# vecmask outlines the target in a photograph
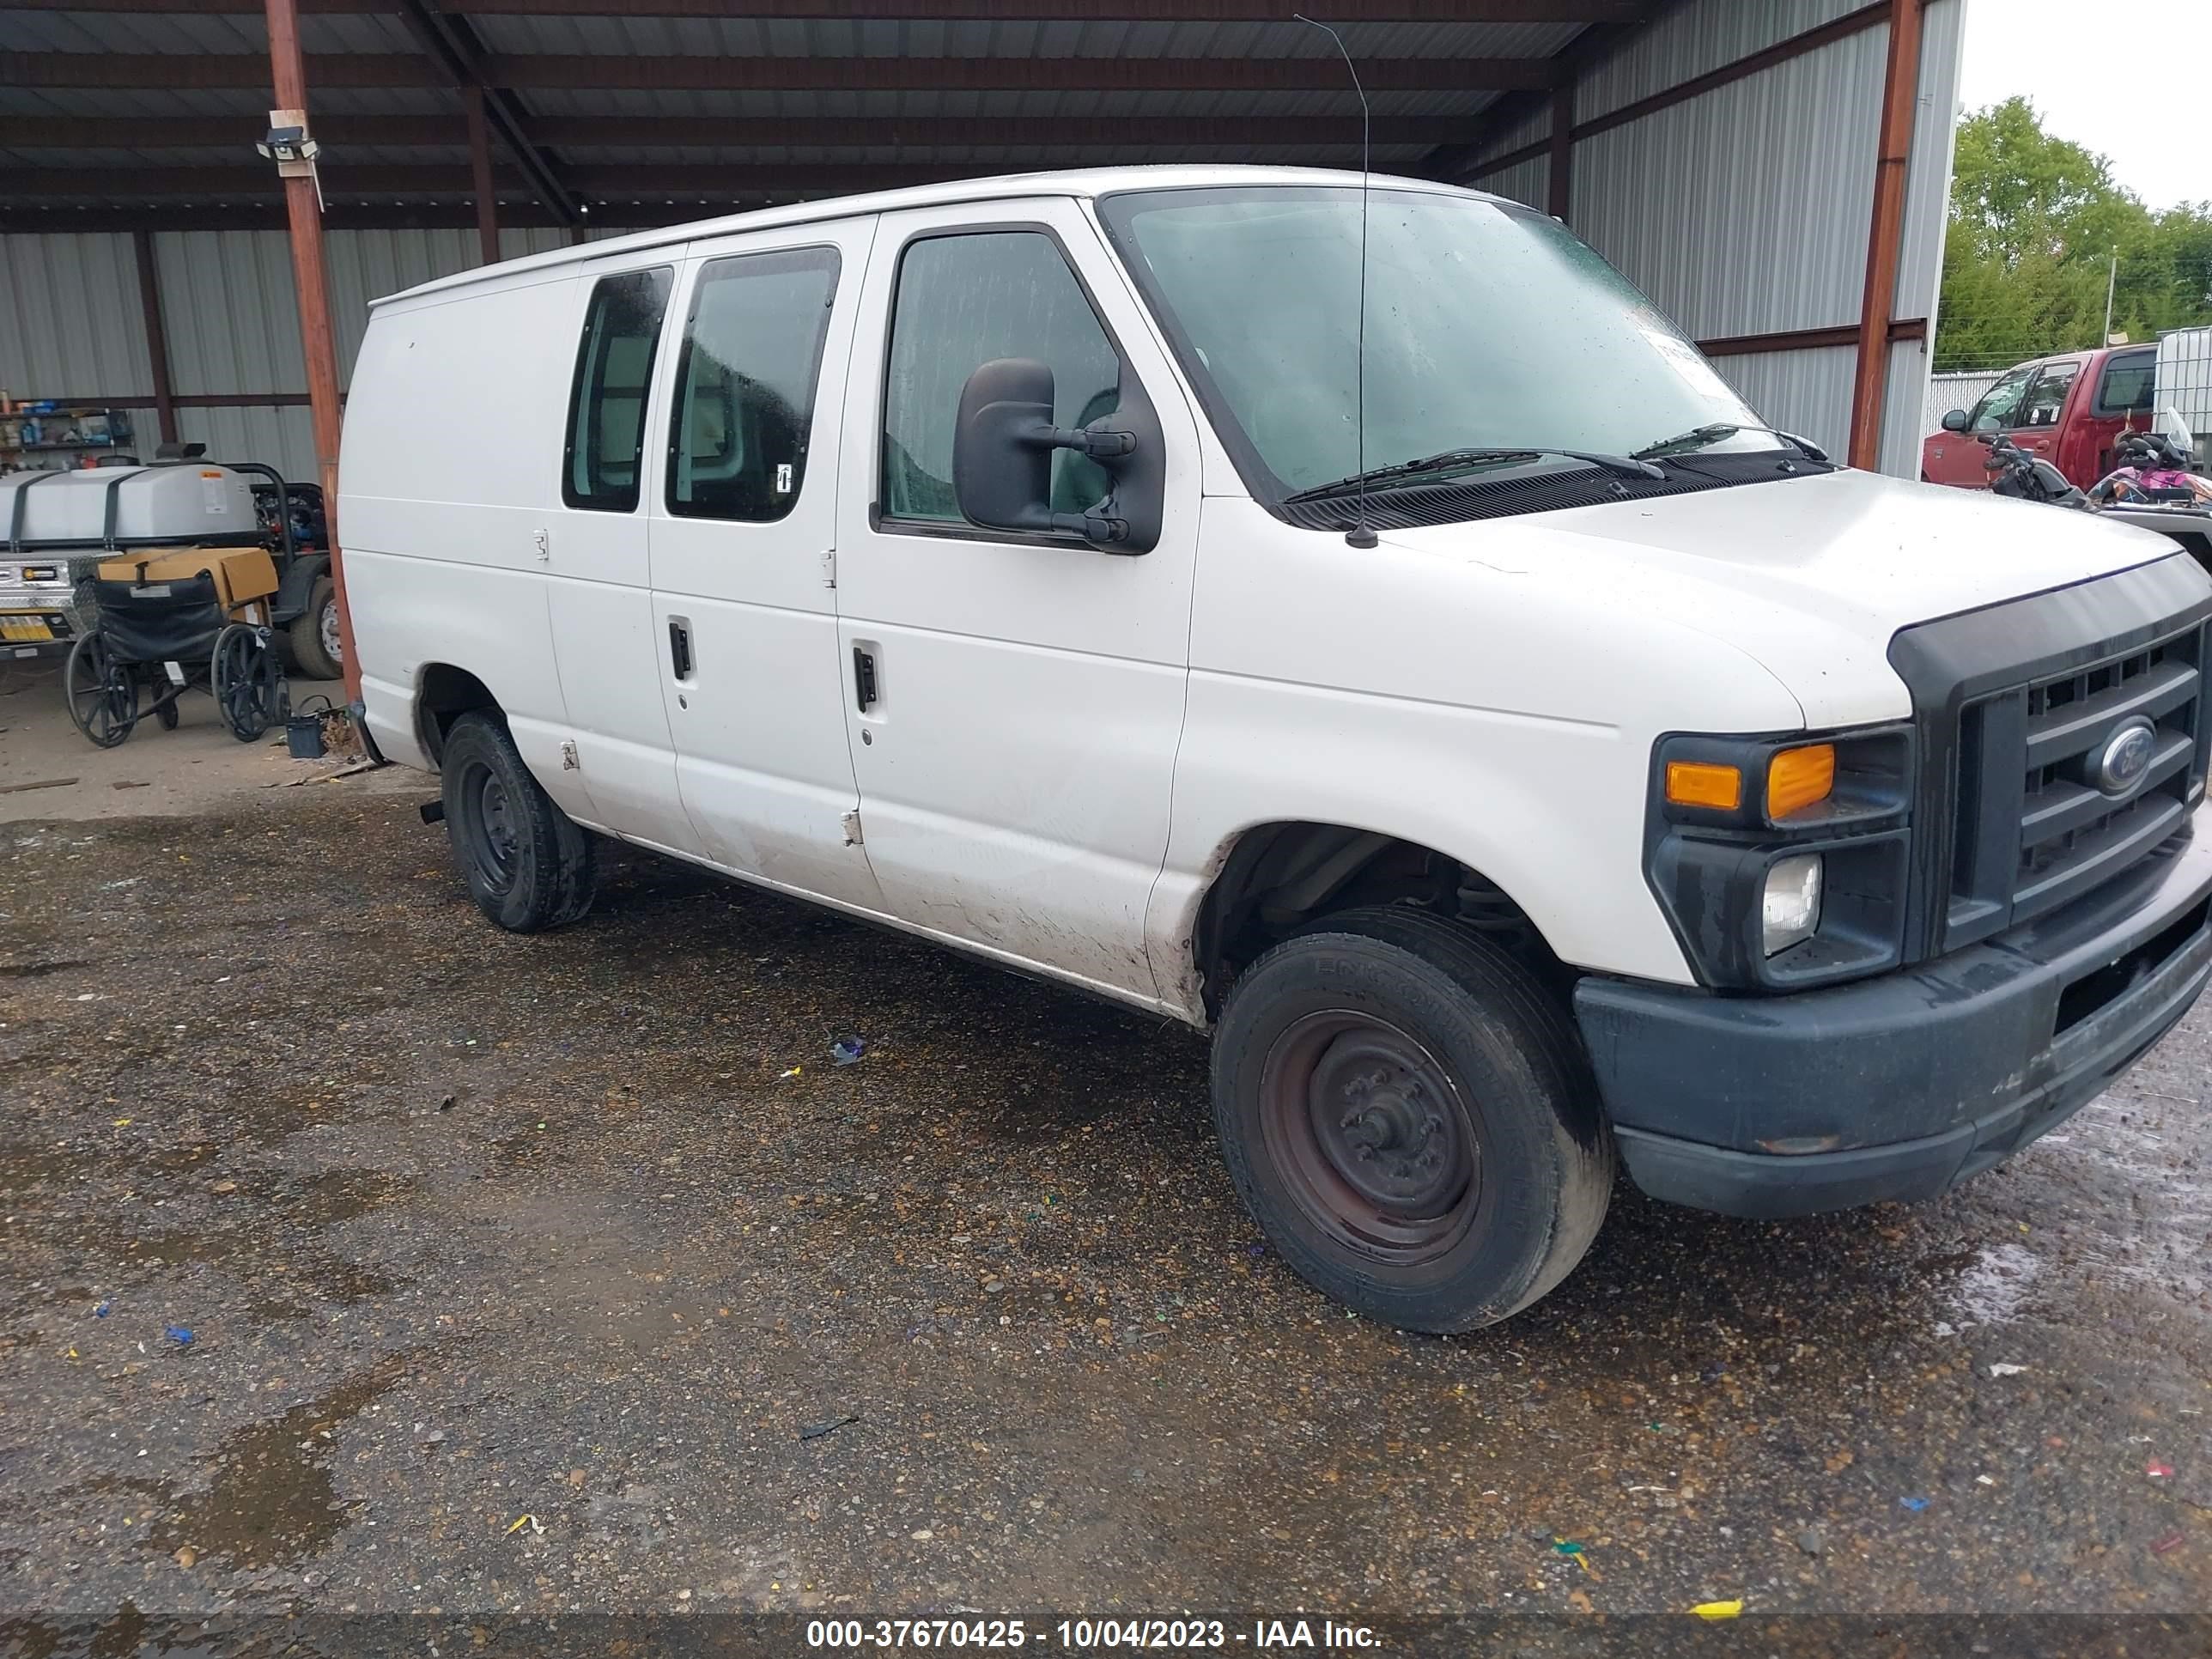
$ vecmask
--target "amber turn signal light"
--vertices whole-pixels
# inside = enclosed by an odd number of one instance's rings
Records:
[[[1723,811],[1735,811],[1742,801],[1742,779],[1741,770],[1733,765],[1694,762],[1669,762],[1666,766],[1665,794],[1669,804]]]
[[[1784,750],[1775,755],[1769,767],[1767,783],[1767,814],[1770,819],[1779,820],[1828,799],[1833,791],[1837,756],[1832,744],[1820,744]]]

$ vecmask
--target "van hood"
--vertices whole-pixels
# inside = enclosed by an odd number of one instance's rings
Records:
[[[1845,470],[1832,473],[1548,513],[1383,532],[1393,544],[1469,561],[1534,581],[1567,584],[1595,602],[1631,607],[1723,640],[1759,660],[1797,697],[1810,726],[1903,718],[1910,702],[1886,655],[1899,629],[2182,554],[2169,539],[2081,512]]]

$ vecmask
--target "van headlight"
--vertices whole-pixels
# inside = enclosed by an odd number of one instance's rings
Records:
[[[1902,961],[1914,776],[1912,730],[1901,725],[1756,735],[1671,733],[1659,738],[1653,750],[1645,829],[1647,880],[1700,984],[1719,989],[1778,992],[1806,988],[1883,971]]]
[[[1765,954],[1770,957],[1814,934],[1819,925],[1824,862],[1820,854],[1797,854],[1780,860],[1769,867],[1764,885],[1762,908],[1762,944]]]

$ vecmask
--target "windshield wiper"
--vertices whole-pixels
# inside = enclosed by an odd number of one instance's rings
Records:
[[[1698,449],[1747,431],[1777,437],[1814,461],[1825,463],[1828,459],[1826,452],[1808,440],[1770,427],[1736,423],[1718,422],[1704,425],[1632,452],[1634,459],[1644,460],[1674,453]]]
[[[1644,459],[1546,446],[1513,446],[1453,449],[1378,468],[1296,492],[1285,499],[1295,502],[1346,494],[1364,488],[1370,489],[1459,466],[1556,456],[1578,460],[1623,476],[1647,479],[1665,479],[1664,471]]]

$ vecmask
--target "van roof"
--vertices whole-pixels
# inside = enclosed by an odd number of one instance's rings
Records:
[[[1359,185],[1363,175],[1356,172],[1284,167],[1164,165],[1036,172],[957,179],[872,193],[832,198],[685,222],[586,243],[444,276],[371,301],[373,307],[516,275],[715,236],[917,208],[975,201],[1042,196],[1094,197],[1125,190],[1187,188],[1221,185]],[[1481,192],[1429,180],[1376,173],[1373,185],[1497,199]]]

